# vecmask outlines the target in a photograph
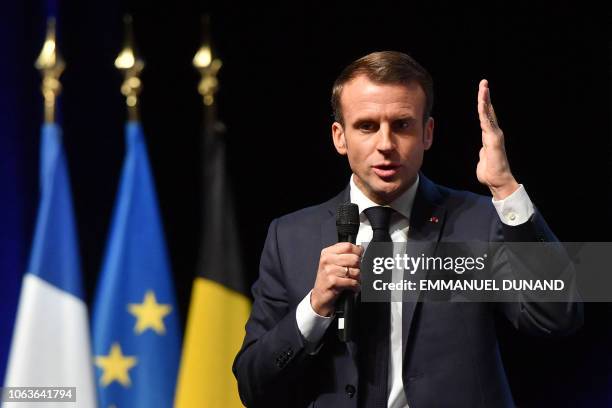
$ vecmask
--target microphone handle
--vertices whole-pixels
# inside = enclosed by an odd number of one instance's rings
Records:
[[[353,340],[354,336],[354,319],[355,297],[355,293],[350,290],[344,290],[339,296],[336,305],[336,312],[338,328],[337,334],[340,341],[345,342]],[[350,242],[354,244],[356,243],[356,236],[352,235],[348,235],[340,236],[339,234],[338,242]]]

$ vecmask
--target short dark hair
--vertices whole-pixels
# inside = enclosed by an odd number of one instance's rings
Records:
[[[335,80],[332,91],[331,102],[334,120],[343,124],[343,119],[341,105],[341,94],[345,84],[360,75],[364,75],[373,82],[383,84],[402,84],[406,85],[415,82],[421,86],[426,96],[426,103],[423,118],[424,124],[430,116],[433,106],[433,80],[430,74],[417,62],[407,54],[395,51],[381,51],[371,53],[358,59],[347,66]]]

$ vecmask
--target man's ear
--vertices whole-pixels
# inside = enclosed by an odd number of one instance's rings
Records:
[[[425,123],[423,140],[424,144],[424,150],[429,150],[433,143],[434,124],[434,120],[433,117],[429,117],[426,124]]]
[[[347,153],[346,140],[343,126],[338,122],[334,122],[332,125],[332,136],[335,148],[340,155],[346,155]]]

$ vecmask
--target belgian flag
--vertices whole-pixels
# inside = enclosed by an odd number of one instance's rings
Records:
[[[175,403],[175,407],[241,407],[236,381],[231,370],[233,360],[240,348],[244,337],[244,327],[250,313],[251,304],[243,268],[233,198],[225,167],[225,130],[223,124],[216,119],[215,105],[205,106],[204,145],[204,197],[202,234],[203,238],[199,257],[198,274],[194,280],[180,368]]]

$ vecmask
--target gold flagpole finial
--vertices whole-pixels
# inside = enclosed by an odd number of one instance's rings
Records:
[[[198,86],[198,91],[203,97],[204,105],[209,106],[214,105],[214,97],[219,88],[219,84],[217,75],[222,65],[222,61],[213,56],[210,38],[210,20],[209,16],[205,16],[203,20],[203,42],[201,46],[198,50],[193,59],[193,65],[201,73],[201,79]]]
[[[65,64],[57,49],[56,38],[56,23],[54,17],[49,17],[47,21],[47,29],[45,41],[42,50],[35,63],[35,67],[40,71],[43,78],[41,89],[44,99],[44,119],[45,123],[52,123],[55,119],[55,111],[56,99],[61,91],[61,84],[59,79],[65,68]]]
[[[138,97],[142,89],[142,83],[139,76],[145,65],[144,61],[140,57],[136,55],[134,43],[132,20],[131,16],[127,15],[124,17],[125,33],[125,42],[123,48],[115,60],[115,67],[122,72],[124,76],[124,80],[121,87],[121,92],[126,98],[126,104],[128,108],[128,120],[133,121],[138,120]]]

